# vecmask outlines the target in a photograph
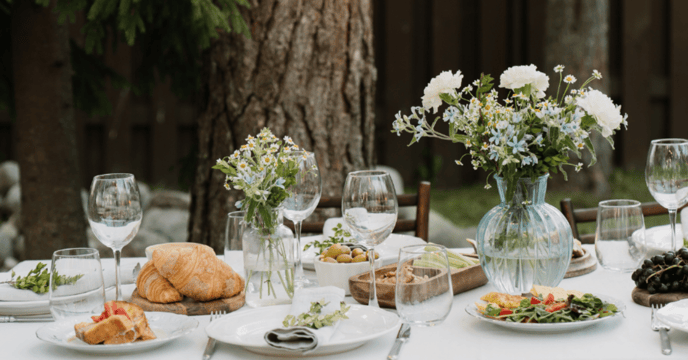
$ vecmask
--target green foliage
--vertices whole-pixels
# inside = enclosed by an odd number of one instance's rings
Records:
[[[212,39],[217,38],[220,32],[234,32],[250,37],[250,31],[239,11],[238,6],[250,7],[248,0],[202,0],[180,1],[150,0],[58,0],[56,7],[59,22],[75,22],[77,13],[85,12],[86,22],[80,31],[86,36],[83,48],[71,41],[74,101],[76,107],[92,115],[111,114],[112,107],[105,93],[106,78],[116,87],[129,87],[137,94],[150,93],[157,82],[169,77],[173,92],[180,97],[188,97],[199,89],[202,66],[201,61],[202,51],[210,46]],[[130,46],[137,45],[143,54],[131,83],[101,62],[105,44],[110,42],[115,50],[120,37]],[[0,60],[0,109],[8,109],[14,117],[13,89],[11,67],[11,51],[5,51]],[[11,49],[10,26],[11,0],[0,0],[0,45],[5,49]],[[47,7],[49,0],[35,0],[37,4]]]

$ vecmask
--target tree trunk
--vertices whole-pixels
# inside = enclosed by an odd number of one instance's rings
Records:
[[[22,231],[24,235],[26,252],[24,257],[35,259],[50,259],[55,250],[72,247],[87,246],[84,214],[80,194],[75,125],[71,82],[72,70],[70,61],[67,24],[58,25],[57,14],[53,12],[57,0],[53,0],[47,8],[37,5],[32,1],[15,1],[11,14],[12,48],[14,76],[14,93],[17,117],[17,151],[21,172]]]
[[[562,75],[573,74],[578,80],[570,89],[577,89],[584,81],[590,77],[594,69],[600,71],[604,76],[608,74],[609,50],[608,46],[609,20],[609,0],[547,0],[546,33],[545,50],[546,73],[551,74],[554,67],[559,64],[566,65]],[[586,167],[592,157],[586,152],[580,160],[573,154],[571,162],[576,164],[579,160],[586,165],[579,174],[568,170],[569,182],[568,187],[590,190],[599,198],[607,198],[611,193],[608,179],[612,169],[612,150],[607,140],[595,132],[591,138],[596,151],[597,164],[590,168]],[[589,85],[609,95],[609,77],[594,81]],[[550,89],[558,83],[558,77],[550,76]]]
[[[227,212],[234,210],[234,202],[243,195],[223,189],[224,174],[211,168],[216,159],[228,155],[244,143],[247,136],[256,134],[264,127],[269,127],[279,138],[289,134],[303,149],[315,152],[323,181],[323,196],[339,195],[348,172],[371,167],[374,161],[374,105],[376,73],[373,49],[372,5],[370,0],[252,0],[250,9],[241,10],[252,32],[251,40],[235,34],[222,34],[212,45],[207,55],[205,86],[207,101],[198,120],[199,148],[198,166],[192,191],[191,217],[189,227],[191,241],[210,245],[217,251],[224,248],[224,232]],[[241,249],[241,243],[231,243],[231,249]]]

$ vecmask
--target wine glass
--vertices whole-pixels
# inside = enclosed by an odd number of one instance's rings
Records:
[[[395,303],[398,314],[402,321],[410,325],[427,326],[439,325],[446,319],[452,307],[453,295],[450,267],[446,248],[441,245],[411,245],[401,248],[397,264],[395,294]]]
[[[671,251],[677,250],[676,229],[676,210],[688,202],[688,140],[673,138],[671,139],[657,139],[652,141],[649,151],[645,171],[645,179],[650,192],[657,202],[668,210],[671,224]]]
[[[296,176],[296,183],[289,188],[293,195],[283,202],[283,216],[293,222],[297,238],[294,243],[295,263],[295,286],[300,287],[310,287],[316,285],[304,276],[302,260],[301,254],[302,250],[300,245],[302,221],[312,214],[320,199],[322,191],[322,182],[316,158],[314,153],[300,150],[290,153],[296,160],[299,167],[299,171]]]
[[[342,199],[342,213],[345,222],[357,240],[369,248],[369,254],[371,285],[368,306],[379,307],[376,292],[374,265],[374,246],[383,242],[391,233],[396,223],[398,211],[398,206],[395,189],[391,177],[386,171],[372,170],[352,172],[348,174],[345,184]]]
[[[122,300],[120,277],[120,260],[122,248],[130,242],[137,233],[142,219],[142,210],[139,191],[133,174],[127,174],[117,173],[94,176],[91,186],[88,205],[88,217],[91,228],[99,241],[113,250],[115,261],[116,295],[116,301]]]

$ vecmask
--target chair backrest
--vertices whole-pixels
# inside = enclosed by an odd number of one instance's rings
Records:
[[[560,201],[561,210],[571,226],[574,239],[579,239],[582,243],[593,244],[595,239],[595,234],[588,234],[580,235],[577,226],[578,223],[593,222],[597,222],[597,214],[598,208],[594,208],[574,209],[572,202],[570,198],[566,198]],[[642,203],[641,205],[643,216],[663,215],[668,214],[668,210],[655,202],[650,202],[646,203]]]
[[[429,237],[430,186],[430,182],[424,181],[419,183],[418,194],[403,194],[397,195],[397,198],[399,207],[410,206],[416,206],[416,220],[405,219],[397,220],[395,227],[392,232],[402,232],[415,231],[415,236],[427,241]],[[342,197],[322,197],[317,205],[316,209],[336,208],[341,208]],[[316,222],[303,222],[302,227],[302,233],[322,233],[324,224],[324,221]],[[293,224],[287,221],[286,225],[293,229]]]

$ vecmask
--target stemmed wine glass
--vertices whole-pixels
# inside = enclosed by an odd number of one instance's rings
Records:
[[[289,188],[293,195],[283,202],[283,212],[285,217],[293,222],[297,238],[294,243],[295,261],[295,286],[300,287],[308,287],[316,285],[304,277],[301,255],[302,250],[300,245],[302,221],[312,214],[320,199],[322,191],[322,182],[316,158],[314,153],[301,150],[290,153],[295,158],[299,167],[299,171],[296,176],[296,183]]]
[[[645,173],[646,182],[651,194],[659,204],[668,209],[671,227],[671,251],[677,250],[676,229],[676,210],[688,202],[688,140],[673,138],[671,139],[661,139],[653,140],[649,149]]]
[[[99,241],[113,250],[115,261],[116,295],[116,301],[122,300],[120,270],[121,249],[130,242],[137,233],[142,219],[142,210],[139,190],[133,174],[114,173],[95,176],[92,182],[88,205],[88,217],[91,228]]]
[[[374,246],[383,242],[391,233],[396,223],[398,211],[398,204],[394,185],[390,176],[386,171],[369,170],[352,172],[348,174],[345,184],[342,199],[342,212],[344,220],[358,241],[367,246],[370,251],[369,255],[371,284],[368,306],[379,307],[376,292],[374,265]]]

